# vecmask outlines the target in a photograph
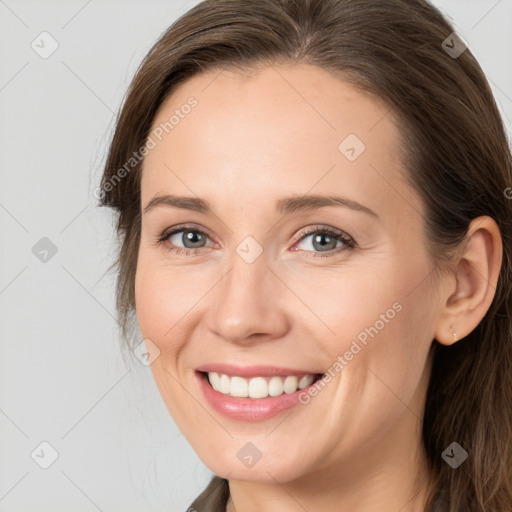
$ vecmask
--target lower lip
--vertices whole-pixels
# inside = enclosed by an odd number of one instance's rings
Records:
[[[289,394],[284,393],[280,396],[263,398],[257,399],[232,397],[221,393],[213,389],[209,383],[204,373],[196,372],[199,382],[200,387],[207,400],[216,411],[230,418],[245,421],[262,421],[273,417],[282,412],[291,408],[300,403],[298,398],[300,393],[307,392],[308,387]]]

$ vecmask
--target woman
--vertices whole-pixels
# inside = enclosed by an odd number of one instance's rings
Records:
[[[424,0],[209,0],[197,5],[167,30],[145,58],[132,83],[118,119],[103,177],[101,204],[118,210],[121,242],[117,302],[124,337],[133,338],[140,327],[156,383],[173,419],[205,464],[217,475],[189,509],[200,511],[338,510],[503,512],[512,510],[512,323],[511,210],[512,161],[504,127],[487,81],[473,55],[439,12]]]

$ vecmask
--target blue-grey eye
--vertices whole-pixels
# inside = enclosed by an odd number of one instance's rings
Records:
[[[181,247],[191,249],[204,247],[208,238],[205,234],[199,231],[195,230],[189,230],[183,229],[170,234],[168,238],[171,244]]]
[[[340,235],[336,235],[325,232],[317,231],[307,235],[298,242],[298,248],[302,250],[322,252],[333,250],[342,246],[344,242],[340,239]],[[305,242],[307,242],[301,247],[299,246]]]

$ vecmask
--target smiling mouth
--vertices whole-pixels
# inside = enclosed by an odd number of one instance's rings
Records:
[[[285,376],[257,376],[249,378],[234,375],[232,376],[223,373],[213,372],[199,372],[202,373],[207,383],[216,391],[224,395],[232,397],[242,398],[263,399],[269,397],[277,397],[286,394],[292,394],[313,384],[321,378],[325,374],[308,374],[300,376],[293,375]]]

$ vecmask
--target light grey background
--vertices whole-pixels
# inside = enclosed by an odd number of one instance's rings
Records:
[[[184,511],[211,477],[175,426],[159,396],[149,369],[135,360],[123,359],[114,318],[114,275],[105,273],[114,258],[115,242],[111,212],[96,208],[93,192],[98,183],[115,112],[139,62],[163,30],[198,1],[44,1],[0,0],[0,230],[0,313],[1,317],[0,400],[0,512],[101,512]],[[434,3],[448,15],[479,60],[490,81],[510,133],[512,114],[512,1],[439,0]],[[47,254],[47,262],[40,261],[31,249],[45,236],[57,247],[56,255]],[[45,60],[30,46],[34,39],[40,52],[51,50],[52,40],[39,34],[46,30],[60,46]],[[39,443],[46,441],[59,453],[56,461],[46,470],[37,465],[51,461],[51,449]]]

